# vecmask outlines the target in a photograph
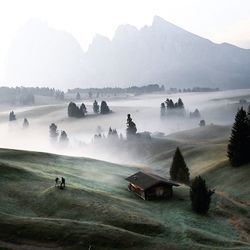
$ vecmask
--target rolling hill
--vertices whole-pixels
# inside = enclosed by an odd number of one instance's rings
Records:
[[[148,167],[163,174],[166,172],[166,162],[170,162],[175,145],[180,145],[193,175],[200,174],[205,177],[209,186],[216,189],[208,216],[200,216],[192,212],[189,199],[189,187],[183,186],[174,189],[174,196],[172,200],[150,202],[142,200],[127,190],[126,177],[138,170],[139,167],[114,164],[87,158],[79,158],[35,152],[0,149],[0,227],[5,229],[0,231],[0,249],[36,249],[40,250],[49,249],[90,249],[122,249],[250,249],[249,228],[250,215],[249,210],[249,192],[248,177],[250,173],[249,165],[236,169],[230,167],[225,157],[225,141],[216,142],[208,140],[204,143],[195,143],[188,145],[183,142],[172,141],[166,153],[162,152],[148,159]],[[61,190],[54,186],[54,180],[56,176],[66,178],[66,190]],[[207,152],[212,162],[203,157]],[[199,134],[199,130],[191,132]],[[165,143],[161,143],[162,150]]]

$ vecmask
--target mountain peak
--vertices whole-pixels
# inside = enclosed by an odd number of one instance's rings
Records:
[[[176,28],[180,29],[179,27],[175,25],[170,22],[167,21],[161,17],[156,15],[157,16],[154,16],[152,24],[152,26],[161,27],[165,27],[163,26],[171,28]]]

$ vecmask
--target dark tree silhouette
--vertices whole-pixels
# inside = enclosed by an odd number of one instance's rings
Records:
[[[97,101],[95,100],[93,104],[93,112],[97,114],[99,113],[99,106]]]
[[[200,118],[201,116],[200,111],[196,108],[194,112],[190,112],[190,118]]]
[[[175,107],[175,105],[172,99],[168,99],[167,97],[166,101],[167,109],[174,109]]]
[[[81,98],[80,93],[78,91],[76,95],[76,100],[80,100]]]
[[[190,197],[192,204],[192,209],[197,213],[202,214],[206,214],[208,211],[210,206],[211,198],[211,197],[214,192],[215,191],[209,190],[207,188],[205,180],[198,176],[192,182],[190,190]]]
[[[205,120],[200,120],[199,125],[201,127],[207,126],[206,125]]]
[[[227,154],[230,162],[233,167],[237,167],[247,163],[250,162],[250,147],[249,140],[250,142],[249,136],[250,138],[249,120],[246,111],[242,108],[240,109],[239,109],[235,117],[235,121],[232,128],[231,135],[228,146]]]
[[[58,136],[57,125],[54,123],[52,123],[49,128],[50,136],[53,140],[56,140]]]
[[[64,131],[62,131],[60,137],[60,142],[65,143],[67,143],[69,140],[66,132]]]
[[[87,109],[84,103],[82,103],[80,107],[80,113],[85,115],[87,113]]]
[[[118,139],[118,134],[116,129],[112,129],[110,126],[108,134],[108,138],[112,139],[116,138],[114,139]]]
[[[101,104],[101,109],[100,113],[102,114],[106,114],[110,113],[110,110],[106,102],[107,101],[102,101]]]
[[[9,114],[9,121],[15,121],[16,120],[16,116],[14,112],[15,111],[11,111]]]
[[[165,103],[161,103],[161,113],[160,111],[161,116],[164,116],[166,111],[166,108]]]
[[[184,105],[181,98],[179,98],[177,103],[177,107],[181,109],[184,109]]]
[[[133,122],[131,117],[129,113],[127,116],[127,127],[126,131],[127,139],[129,139],[135,136],[137,131],[136,124]]]
[[[24,118],[23,123],[23,128],[28,128],[29,127],[29,123],[27,119],[28,118]]]
[[[87,112],[86,108],[84,104],[82,104],[80,108],[73,102],[70,102],[68,106],[68,116],[71,117],[79,118],[84,117],[86,112]]]
[[[179,148],[180,147],[177,147],[174,155],[170,170],[170,176],[172,180],[187,184],[189,184],[190,180],[190,175],[189,170],[186,164],[183,156]]]

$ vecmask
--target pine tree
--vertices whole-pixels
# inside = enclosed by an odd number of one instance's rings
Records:
[[[67,143],[69,140],[66,132],[64,131],[62,131],[60,137],[60,142],[63,143]]]
[[[23,123],[23,128],[28,128],[29,127],[29,123],[27,119],[28,118],[24,118]]]
[[[161,103],[161,113],[160,111],[161,116],[164,116],[166,111],[166,108],[165,103]]]
[[[14,112],[15,111],[11,111],[9,114],[9,121],[15,121],[16,120],[16,116]]]
[[[190,197],[192,204],[192,209],[196,212],[202,214],[206,214],[208,211],[210,206],[211,198],[211,197],[214,192],[215,191],[209,190],[207,188],[205,180],[198,176],[192,182],[190,190]]]
[[[127,136],[127,139],[129,139],[135,136],[137,131],[136,124],[133,122],[131,117],[129,113],[127,116],[127,128],[126,132]]]
[[[180,147],[177,147],[174,155],[170,170],[170,176],[172,180],[187,184],[189,184],[190,180],[189,177],[190,175],[189,170],[186,164],[183,156],[179,148]]]
[[[81,98],[80,93],[78,91],[76,95],[76,100],[80,100]]]
[[[247,163],[250,162],[250,151],[249,138],[250,134],[249,129],[249,119],[247,118],[247,114],[245,110],[242,108],[240,109],[239,109],[235,117],[235,121],[232,128],[231,135],[228,146],[227,154],[230,162],[233,167],[237,167]]]
[[[93,104],[93,109],[94,113],[98,114],[99,112],[99,106],[97,101],[95,100]]]
[[[49,128],[50,136],[53,140],[56,140],[58,136],[57,125],[54,123],[52,123]]]
[[[106,102],[107,101],[102,101],[101,104],[101,109],[100,113],[102,114],[106,114],[110,113],[110,110]]]
[[[80,107],[80,112],[82,115],[83,116],[87,113],[87,109],[84,103],[82,103]]]
[[[177,103],[177,107],[181,109],[184,109],[184,105],[181,98],[179,98]]]

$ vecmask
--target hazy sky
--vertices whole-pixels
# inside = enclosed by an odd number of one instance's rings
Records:
[[[151,24],[154,15],[158,15],[175,24],[194,33],[210,39],[216,42],[229,42],[245,48],[250,48],[250,0],[21,0],[0,0],[0,70],[7,50],[18,29],[26,23],[31,18],[37,18],[48,23],[51,27],[67,31],[73,34],[80,43],[85,51],[94,36],[97,32],[112,39],[115,29],[121,24],[129,23],[139,28],[145,25]]]

